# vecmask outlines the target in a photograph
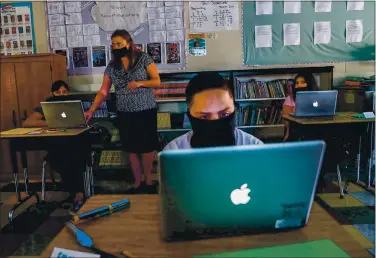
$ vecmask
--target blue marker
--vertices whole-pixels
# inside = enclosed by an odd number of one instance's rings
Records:
[[[89,218],[100,217],[111,214],[111,213],[119,211],[130,207],[130,202],[128,199],[124,199],[124,200],[105,206],[96,209],[77,215],[73,216],[73,221],[77,222],[80,220]]]

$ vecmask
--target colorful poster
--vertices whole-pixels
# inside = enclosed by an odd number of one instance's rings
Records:
[[[173,64],[180,63],[181,61],[181,56],[180,43],[178,42],[174,43],[166,43],[166,63],[169,64]]]
[[[96,47],[92,47],[92,57],[93,67],[103,67],[107,65],[106,51],[106,47],[104,46],[94,46]]]
[[[151,44],[147,44],[147,53],[153,60],[156,64],[162,63],[161,62],[162,58],[161,57],[161,43],[149,43]]]
[[[88,67],[88,58],[87,47],[75,47],[77,48],[73,48],[73,66],[76,67]]]
[[[33,26],[32,19],[32,2],[18,2],[16,3],[9,3],[0,5],[0,22],[1,26],[0,33],[0,39],[1,44],[0,53],[2,55],[8,55],[31,54],[35,53],[35,43]]]
[[[192,56],[206,56],[206,43],[205,34],[203,33],[199,34],[188,34],[188,54]]]

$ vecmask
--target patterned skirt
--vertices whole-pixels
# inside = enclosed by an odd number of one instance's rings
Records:
[[[117,126],[119,130],[119,134],[122,145],[124,151],[130,153],[147,153],[152,152],[159,149],[159,144],[157,128],[157,107],[152,109],[134,112],[122,112],[118,111]]]

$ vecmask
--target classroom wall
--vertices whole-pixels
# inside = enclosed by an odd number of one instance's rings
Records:
[[[188,57],[188,63],[186,71],[219,70],[224,70],[247,69],[242,66],[241,31],[226,31],[222,32],[218,32],[216,39],[207,39],[207,56],[203,57]],[[375,74],[375,62],[352,62],[350,63],[323,64],[303,65],[306,66],[317,66],[321,65],[325,66],[332,65],[335,67],[334,72],[334,85],[338,85],[344,81],[344,77],[348,75],[354,75],[368,77]],[[44,2],[33,2],[34,26],[38,53],[48,52],[48,46],[46,22],[46,15]],[[102,74],[97,75],[83,76],[72,76],[69,83],[77,90],[85,91],[98,89],[102,80]],[[186,12],[185,17],[188,18],[188,8],[185,8]],[[277,66],[264,66],[261,68],[272,68]],[[301,67],[298,65],[292,66],[290,64],[288,67]],[[188,20],[186,18],[186,25],[189,25]],[[188,1],[184,4],[188,7]]]

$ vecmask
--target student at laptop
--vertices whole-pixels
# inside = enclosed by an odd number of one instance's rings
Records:
[[[203,72],[190,80],[185,92],[188,109],[187,114],[191,124],[192,130],[170,142],[163,150],[180,149],[185,149],[203,147],[242,145],[263,144],[260,140],[253,136],[242,131],[242,130],[235,128],[235,105],[232,90],[227,84],[222,76],[215,72]]]
[[[291,90],[292,91],[289,95],[285,100],[283,104],[282,113],[284,115],[288,115],[291,113],[295,112],[295,103],[296,93],[302,91],[319,91],[318,86],[313,74],[309,73],[301,73],[297,75],[296,75],[294,80],[294,84]],[[285,132],[284,141],[288,140],[289,134],[289,125],[288,121],[284,121],[285,125]]]
[[[60,174],[64,185],[64,189],[70,193],[70,197],[73,201],[74,209],[77,210],[82,204],[84,199],[83,188],[83,171],[85,171],[85,157],[82,155],[86,152],[83,149],[82,144],[73,141],[68,138],[64,138],[62,141],[57,139],[53,141],[48,149],[48,154],[45,159],[55,171]],[[68,84],[63,81],[57,81],[52,84],[51,91],[51,96],[45,100],[48,101],[58,101],[65,100],[69,92]],[[23,127],[47,127],[42,108],[38,106],[23,123]]]

